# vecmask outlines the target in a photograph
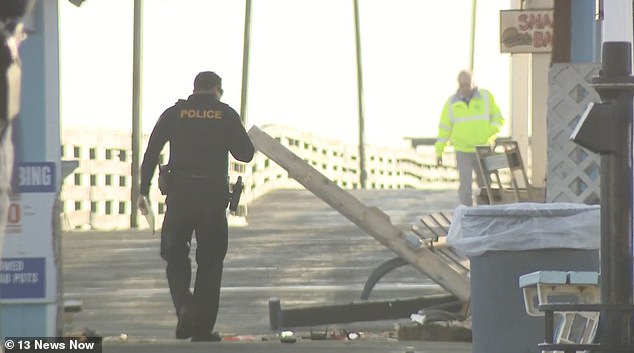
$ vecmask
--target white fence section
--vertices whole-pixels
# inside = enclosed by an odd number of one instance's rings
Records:
[[[548,155],[547,202],[574,202],[592,204],[599,204],[600,194],[600,156],[581,147],[569,139],[588,103],[600,101],[598,93],[590,86],[589,82],[593,76],[598,76],[599,64],[554,64],[550,70],[549,75],[548,122]]]
[[[62,222],[64,229],[99,229],[108,230],[129,228],[131,204],[130,190],[131,138],[128,132],[78,129],[63,129],[62,159],[67,160],[79,160],[79,167],[64,180],[62,192]],[[412,188],[425,189],[458,187],[453,155],[448,152],[445,158],[448,166],[436,167],[433,146],[424,146],[417,149],[373,146],[367,145],[366,152],[367,189],[397,189]],[[269,125],[261,128],[279,141],[342,188],[347,189],[359,188],[360,173],[359,168],[358,146],[318,137],[313,134],[275,125]],[[231,218],[233,224],[243,223],[248,203],[271,190],[283,188],[300,188],[299,184],[289,177],[287,172],[261,153],[257,153],[253,161],[248,164],[232,161],[229,169],[231,181],[235,181],[238,175],[242,175],[245,186],[238,217]],[[166,209],[164,198],[157,190],[156,173],[152,185],[150,196],[154,210],[157,214],[157,222],[161,223]],[[167,163],[167,146],[159,162]],[[146,226],[145,221],[140,217],[141,227]]]

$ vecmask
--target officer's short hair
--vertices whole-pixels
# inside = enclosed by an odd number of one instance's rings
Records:
[[[195,78],[194,83],[194,90],[208,90],[213,89],[213,87],[217,85],[221,85],[221,77],[215,73],[210,71],[200,72]]]

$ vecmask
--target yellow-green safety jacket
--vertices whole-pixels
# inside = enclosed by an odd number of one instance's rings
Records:
[[[454,146],[454,150],[462,152],[475,152],[475,146],[491,143],[504,123],[504,119],[501,114],[492,94],[488,91],[484,89],[476,89],[468,103],[461,99],[458,93],[451,96],[445,104],[440,119],[438,133],[435,145],[436,156],[441,157],[448,142]]]

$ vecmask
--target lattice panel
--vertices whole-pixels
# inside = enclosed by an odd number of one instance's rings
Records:
[[[599,64],[554,64],[551,68],[549,74],[548,119],[547,123],[548,133],[547,193],[546,198],[548,202],[574,202],[590,204],[599,204],[600,186],[600,159],[599,155],[582,148],[570,140],[570,136],[585,109],[589,102],[599,101],[599,95],[588,83],[593,76],[597,76],[600,68]]]

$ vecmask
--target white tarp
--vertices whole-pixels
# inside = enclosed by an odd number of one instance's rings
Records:
[[[472,207],[460,206],[454,210],[453,217],[447,240],[450,245],[469,256],[478,256],[487,251],[515,251],[554,248],[587,249],[600,249],[600,207],[571,203],[515,203],[511,204]]]

